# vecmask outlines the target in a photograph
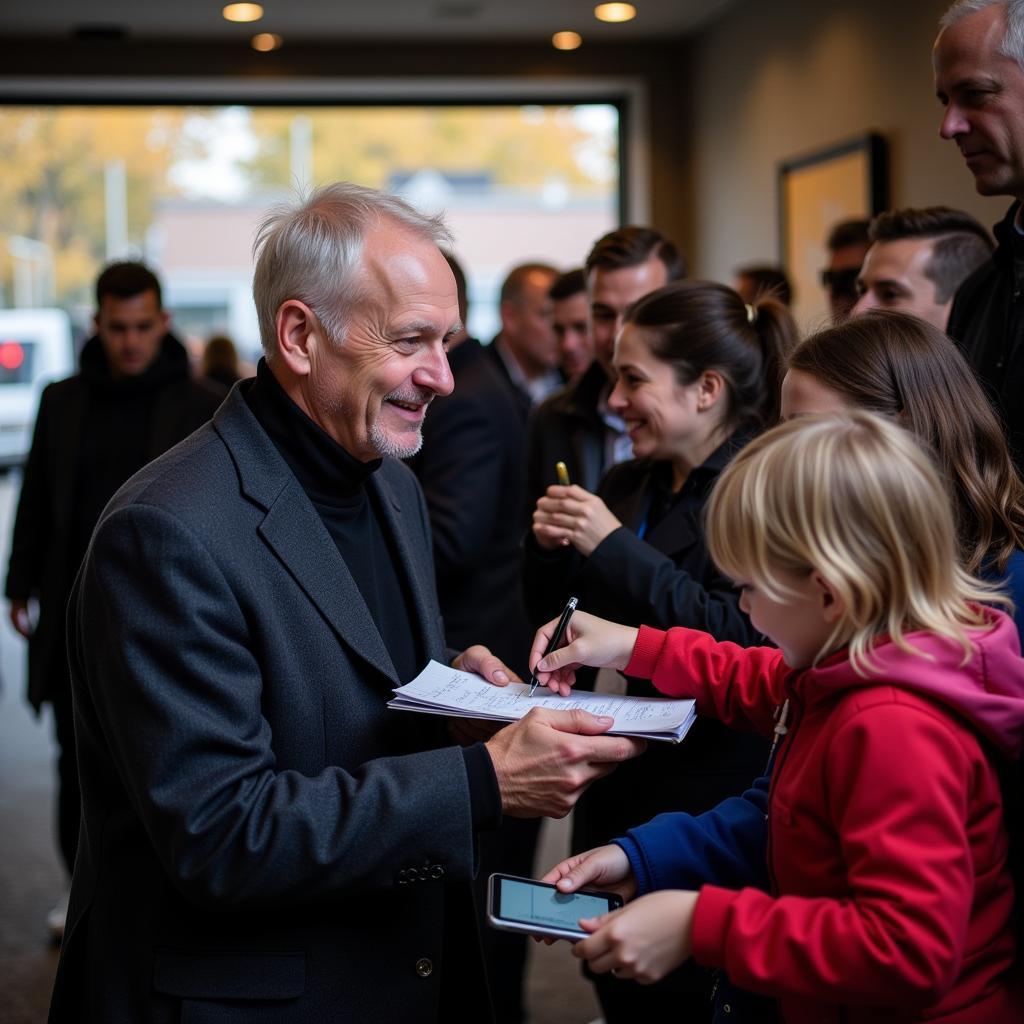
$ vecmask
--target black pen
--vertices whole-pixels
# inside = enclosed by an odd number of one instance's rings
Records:
[[[543,658],[557,648],[562,639],[570,619],[578,604],[578,598],[570,597],[562,613],[550,642],[544,652]],[[530,679],[530,687],[528,696],[532,697],[538,685],[538,681],[534,672]]]

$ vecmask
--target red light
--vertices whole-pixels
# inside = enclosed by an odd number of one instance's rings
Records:
[[[24,351],[21,345],[14,341],[0,342],[0,367],[6,370],[11,371],[17,370],[23,364],[25,356]]]

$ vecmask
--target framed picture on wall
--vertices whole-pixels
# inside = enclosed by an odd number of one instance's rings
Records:
[[[886,142],[879,134],[870,133],[814,152],[782,161],[778,168],[778,202],[780,258],[792,282],[794,293],[793,311],[801,327],[806,330],[821,327],[829,318],[828,300],[822,280],[822,272],[827,264],[826,238],[834,225],[843,220],[870,217],[888,207],[888,167]]]

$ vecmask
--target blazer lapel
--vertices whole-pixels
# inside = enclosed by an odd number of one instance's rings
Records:
[[[362,595],[315,508],[245,403],[242,389],[235,388],[214,416],[214,426],[232,452],[245,494],[268,511],[257,530],[343,642],[395,684],[400,685],[395,668]]]

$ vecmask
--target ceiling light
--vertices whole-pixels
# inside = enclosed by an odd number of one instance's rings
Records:
[[[255,51],[262,52],[270,52],[280,48],[283,44],[283,37],[277,34],[269,33],[260,33],[252,37],[250,44]]]
[[[259,21],[263,16],[264,12],[262,6],[256,3],[233,3],[223,7],[222,15],[228,21],[245,23]]]
[[[552,44],[556,49],[565,51],[577,49],[582,45],[582,38],[579,33],[572,31],[559,31],[552,36]]]
[[[625,22],[635,18],[637,11],[634,5],[627,3],[604,3],[595,7],[594,12],[596,19],[606,22]]]

